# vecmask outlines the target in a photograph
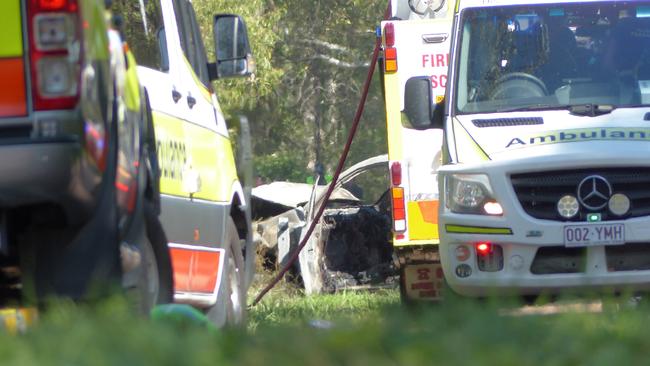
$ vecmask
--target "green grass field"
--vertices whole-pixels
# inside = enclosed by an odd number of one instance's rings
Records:
[[[294,291],[281,289],[275,290],[250,312],[248,329],[211,332],[203,327],[171,322],[151,321],[133,316],[121,300],[113,300],[91,309],[67,303],[55,304],[40,320],[38,325],[22,335],[0,334],[0,364],[5,365],[373,365],[635,365],[650,363],[650,310],[642,307],[630,308],[607,303],[602,313],[567,313],[559,315],[531,316],[504,315],[507,309],[518,309],[512,304],[456,299],[434,306],[411,307],[401,306],[397,291],[368,292],[306,297]]]

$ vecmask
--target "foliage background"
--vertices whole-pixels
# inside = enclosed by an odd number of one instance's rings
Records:
[[[248,79],[233,79],[216,81],[215,86],[223,109],[233,133],[237,134],[238,115],[245,114],[251,122],[256,173],[265,181],[286,180],[303,182],[311,175],[318,160],[325,166],[325,175],[333,173],[347,137],[367,73],[375,42],[375,28],[380,21],[388,2],[375,0],[253,0],[242,2],[223,0],[193,0],[208,50],[212,49],[212,15],[219,13],[233,13],[241,15],[245,20],[257,67],[256,75]],[[375,74],[363,119],[348,160],[348,166],[371,156],[386,153],[385,121],[380,78]]]

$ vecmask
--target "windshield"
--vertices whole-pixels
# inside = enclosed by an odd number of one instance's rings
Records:
[[[456,108],[458,113],[486,113],[521,109],[526,110],[564,108],[573,105],[610,105],[614,107],[650,104],[650,1],[613,2],[531,5],[468,9],[462,15],[457,77]]]

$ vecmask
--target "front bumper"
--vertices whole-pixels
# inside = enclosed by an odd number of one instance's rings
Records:
[[[459,294],[469,296],[487,296],[496,294],[527,295],[584,291],[642,291],[650,289],[650,216],[639,217],[607,222],[624,224],[625,245],[596,245],[574,249],[564,245],[564,225],[589,224],[585,222],[566,222],[533,218],[522,208],[510,180],[510,175],[524,172],[582,168],[589,168],[592,159],[579,162],[568,160],[562,163],[540,159],[535,161],[528,160],[490,163],[468,167],[451,167],[441,173],[441,192],[444,192],[444,175],[452,173],[487,174],[496,199],[502,206],[505,213],[501,216],[470,215],[453,213],[441,201],[440,218],[440,256],[446,280],[451,288]],[[503,268],[493,272],[480,270],[475,245],[481,242],[487,242],[501,246],[503,250]],[[456,250],[461,245],[470,249],[469,259],[459,260]],[[609,161],[599,161],[598,167],[620,167],[621,161],[613,159]],[[464,264],[464,272],[457,268]]]
[[[69,112],[51,112],[38,118],[43,119],[47,118],[57,121],[58,134],[51,137],[39,136],[38,119],[34,117],[35,122],[29,121],[21,121],[22,125],[32,125],[36,126],[25,130],[26,134],[9,138],[0,135],[0,198],[0,209],[42,204],[54,204],[62,207],[73,221],[82,221],[90,216],[96,207],[102,177],[102,173],[90,159],[82,144],[82,119],[78,110]]]

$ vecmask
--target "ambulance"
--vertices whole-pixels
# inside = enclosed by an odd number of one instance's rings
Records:
[[[87,300],[114,292],[121,284],[123,273],[138,266],[123,267],[121,253],[131,253],[147,239],[143,228],[146,184],[147,145],[140,140],[143,135],[141,94],[133,62],[104,3],[92,0],[3,0],[0,4],[0,79],[3,83],[0,100],[0,306],[39,305],[51,296],[64,296],[77,300]]]
[[[480,297],[496,294],[533,296],[568,292],[644,292],[650,289],[650,134],[650,1],[563,1],[463,0],[456,3],[446,97],[436,103],[428,73],[408,80],[405,94],[412,97],[404,112],[416,127],[443,131],[443,166],[438,170],[440,254],[445,280],[457,294]]]
[[[152,260],[144,266],[149,275],[143,277],[150,287],[150,297],[154,300],[168,288],[173,288],[173,301],[192,305],[204,311],[208,318],[217,326],[243,324],[246,313],[246,294],[252,271],[252,260],[245,261],[244,252],[250,232],[250,217],[243,187],[238,177],[227,125],[212,84],[213,80],[251,75],[254,65],[244,23],[240,17],[232,15],[215,15],[213,33],[216,62],[209,62],[193,6],[190,0],[115,0],[113,10],[125,17],[123,31],[138,62],[138,76],[144,88],[145,101],[152,123],[159,169],[160,217],[157,239],[170,249],[171,268]],[[249,257],[255,254],[250,245],[245,252]],[[169,280],[168,273],[173,273],[173,285]]]
[[[451,1],[392,0],[391,5],[391,18],[381,23],[382,54],[380,69],[383,87],[386,116],[389,167],[391,179],[392,215],[392,241],[400,270],[400,289],[403,300],[415,299],[438,300],[441,296],[440,291],[444,283],[438,250],[439,239],[438,230],[438,213],[439,199],[437,171],[441,164],[442,131],[437,129],[423,129],[411,124],[404,114],[407,81],[414,77],[427,78],[431,88],[430,92],[438,102],[443,99],[445,92],[453,16],[453,5]]]

